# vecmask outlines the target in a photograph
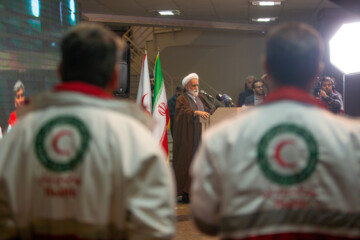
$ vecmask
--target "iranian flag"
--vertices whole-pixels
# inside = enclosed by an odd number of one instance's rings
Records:
[[[167,155],[167,162],[169,158],[168,144],[167,131],[170,123],[169,118],[169,114],[166,94],[160,62],[159,53],[158,53],[156,58],[155,65],[155,84],[154,89],[153,110],[153,114],[152,112],[153,117],[157,123],[153,131],[153,135],[159,142],[161,144]]]
[[[140,78],[139,85],[136,102],[143,107],[146,112],[150,115],[151,111],[151,103],[152,103],[150,82],[148,66],[147,55],[146,50],[142,66]]]

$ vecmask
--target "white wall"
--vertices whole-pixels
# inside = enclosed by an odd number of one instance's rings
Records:
[[[183,77],[192,72],[196,72],[200,78],[200,89],[203,89],[211,94],[222,93],[227,93],[236,101],[239,92],[243,90],[245,79],[248,75],[254,75],[259,78],[263,73],[260,62],[260,58],[264,48],[264,35],[260,33],[220,31],[184,29],[184,31],[156,34],[154,42],[150,43],[148,47],[149,57],[154,56],[156,49],[160,47],[160,56],[162,69],[170,74],[173,78],[173,86],[167,83],[168,97],[174,92],[168,88],[174,88],[181,83]],[[164,75],[165,81],[169,83],[169,79]],[[151,53],[151,49],[155,51]]]

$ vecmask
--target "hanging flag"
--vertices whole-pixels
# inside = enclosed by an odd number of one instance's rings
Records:
[[[163,78],[160,61],[159,54],[158,52],[155,63],[155,84],[154,89],[153,110],[153,114],[152,112],[153,117],[157,123],[153,131],[153,135],[159,142],[162,146],[168,156],[167,160],[168,162],[169,156],[168,145],[167,130],[170,124],[166,93]]]
[[[147,56],[146,50],[143,62],[141,71],[139,84],[136,103],[143,107],[146,112],[150,115],[151,111],[152,102],[151,91],[149,74]]]

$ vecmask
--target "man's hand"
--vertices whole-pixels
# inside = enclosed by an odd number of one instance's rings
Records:
[[[328,97],[325,91],[324,90],[320,90],[319,93],[320,97],[327,98]]]
[[[206,119],[211,115],[209,113],[202,111],[196,111],[194,112],[195,116],[199,116],[204,119]]]

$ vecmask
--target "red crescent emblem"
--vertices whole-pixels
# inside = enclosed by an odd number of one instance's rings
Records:
[[[147,94],[148,96],[148,93],[147,93],[143,95],[141,102],[142,105],[145,109],[144,100]]]
[[[285,168],[292,168],[296,167],[296,164],[294,163],[289,163],[283,160],[281,156],[281,152],[284,146],[288,144],[292,144],[295,143],[291,140],[284,140],[278,144],[275,151],[275,158],[277,163],[281,166]]]
[[[165,116],[166,112],[166,108],[167,106],[163,101],[162,103],[158,105],[158,111],[160,115]]]
[[[71,136],[72,134],[72,132],[68,130],[63,130],[56,134],[52,141],[52,146],[56,153],[60,155],[70,155],[71,152],[68,150],[64,150],[59,148],[58,143],[60,139],[61,138],[65,136]]]
[[[147,93],[143,95],[141,102],[141,104],[145,111],[149,114],[151,113],[147,110],[147,109],[144,103],[144,101],[145,97],[149,94]]]

